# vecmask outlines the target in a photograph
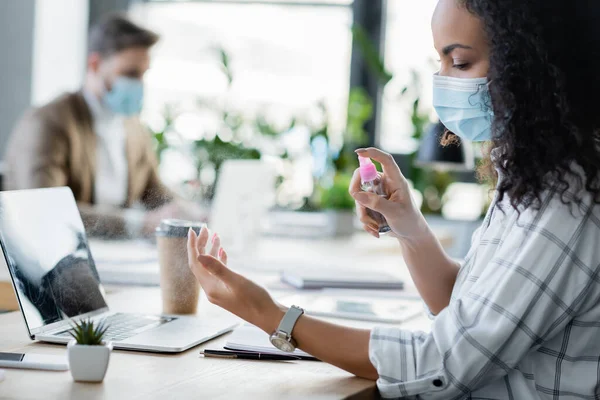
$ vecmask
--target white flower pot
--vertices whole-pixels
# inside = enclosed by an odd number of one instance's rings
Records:
[[[68,356],[71,375],[75,381],[84,382],[102,382],[107,370],[112,349],[112,344],[108,343],[94,346],[77,344],[73,339],[68,345]]]
[[[357,231],[354,224],[355,223],[356,215],[353,211],[325,211],[329,222],[328,225],[328,229],[331,236],[341,237],[342,236],[350,236]]]

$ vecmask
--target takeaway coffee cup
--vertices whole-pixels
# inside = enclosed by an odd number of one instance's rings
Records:
[[[187,251],[187,239],[189,227],[193,229],[198,233],[202,225],[188,221],[170,219],[162,221],[156,231],[156,236],[159,256],[160,272],[160,280],[163,308],[163,314],[196,314],[199,300],[200,287],[188,264]]]

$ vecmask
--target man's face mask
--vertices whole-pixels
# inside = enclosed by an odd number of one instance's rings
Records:
[[[143,82],[139,79],[119,76],[114,81],[110,90],[106,90],[103,96],[103,102],[112,112],[126,116],[130,116],[138,114],[141,112],[142,108],[144,92]]]
[[[491,129],[493,118],[493,114],[487,78],[464,79],[460,78],[443,77],[436,73],[433,77],[433,105],[443,125],[450,131],[465,140],[472,141],[491,141]]]

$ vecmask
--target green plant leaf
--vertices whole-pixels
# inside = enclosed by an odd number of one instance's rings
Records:
[[[364,88],[355,87],[350,90],[349,96],[346,129],[344,137],[344,143],[347,148],[363,146],[368,142],[368,137],[365,128],[365,124],[373,118],[373,102],[369,95]]]
[[[217,50],[220,64],[219,66],[221,70],[225,76],[227,80],[229,88],[233,82],[233,73],[230,64],[231,64],[230,57],[227,51],[223,47],[219,47],[215,50]]]
[[[72,330],[67,333],[76,340],[77,344],[84,345],[101,345],[108,326],[102,322],[97,325],[90,319],[89,319],[71,324]]]
[[[350,174],[338,173],[335,176],[331,185],[327,187],[321,186],[317,186],[317,198],[316,203],[321,209],[338,210],[353,210],[355,206],[355,201],[349,193],[348,191],[352,176]]]
[[[360,50],[366,62],[367,66],[379,81],[381,85],[385,86],[393,79],[393,75],[386,69],[385,64],[380,55],[378,47],[369,37],[365,29],[361,26],[356,24],[352,26],[352,32],[354,41]]]

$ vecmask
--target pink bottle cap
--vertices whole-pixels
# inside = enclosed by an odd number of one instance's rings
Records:
[[[359,171],[361,178],[362,182],[370,182],[375,180],[378,176],[378,172],[374,164],[369,157],[364,157],[358,156],[360,166]]]

